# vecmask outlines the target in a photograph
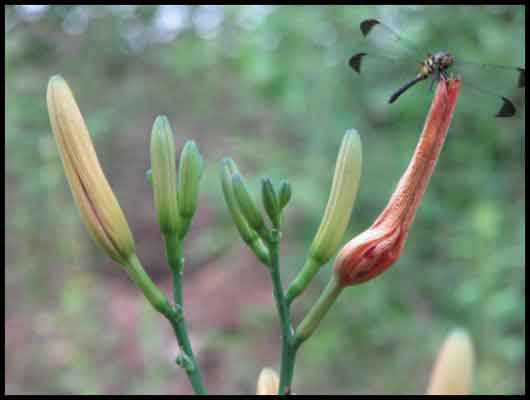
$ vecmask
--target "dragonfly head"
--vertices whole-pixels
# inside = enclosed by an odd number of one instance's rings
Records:
[[[443,71],[447,69],[454,64],[454,56],[448,52],[442,52],[444,51],[436,53],[432,56],[433,58],[434,63],[439,71]]]

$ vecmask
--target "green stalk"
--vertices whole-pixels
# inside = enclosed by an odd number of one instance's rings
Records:
[[[280,319],[282,335],[282,351],[280,377],[279,389],[278,394],[290,394],[294,368],[296,351],[294,344],[294,332],[291,323],[290,312],[290,308],[284,293],[281,281],[279,266],[279,232],[273,228],[272,235],[272,240],[268,243],[270,258],[270,267],[274,298]]]
[[[176,311],[168,315],[164,314],[168,319],[173,328],[181,351],[188,363],[184,367],[193,388],[196,394],[207,394],[207,390],[204,385],[202,375],[200,369],[196,360],[188,337],[187,328],[183,312],[182,289],[182,275],[184,264],[184,259],[182,256],[182,242],[178,237],[176,233],[165,235],[166,255],[171,270],[173,283],[173,292],[175,307]]]
[[[344,288],[339,285],[335,278],[332,276],[324,290],[317,301],[312,307],[308,313],[299,325],[294,336],[295,347],[297,348],[306,340],[311,336],[323,318],[342,290]]]

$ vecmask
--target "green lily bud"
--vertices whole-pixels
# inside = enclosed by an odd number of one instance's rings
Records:
[[[270,178],[262,178],[262,199],[264,207],[274,227],[278,230],[280,223],[280,208],[275,190]]]
[[[282,209],[287,205],[291,198],[291,187],[288,181],[284,180],[280,182],[280,184],[278,194],[278,199],[280,208]]]
[[[359,134],[353,129],[349,129],[345,133],[337,159],[330,195],[321,223],[310,248],[309,253],[303,268],[289,287],[287,293],[287,297],[290,302],[305,289],[320,267],[326,263],[337,251],[349,221],[358,189],[361,173],[362,148]]]
[[[246,219],[242,213],[235,198],[232,183],[232,175],[238,172],[237,167],[233,160],[228,158],[222,160],[221,176],[221,180],[224,197],[235,224],[243,239],[246,243],[250,243],[258,238],[257,234],[249,225]]]
[[[232,176],[232,185],[234,192],[235,197],[242,212],[249,224],[253,229],[257,231],[261,229],[264,225],[264,223],[261,212],[260,212],[250,194],[247,189],[242,177],[239,173],[234,173]]]
[[[241,175],[235,172],[232,176],[232,184],[235,198],[237,201],[240,209],[251,228],[255,230],[261,238],[267,241],[271,240],[269,232],[265,225],[262,215],[248,191]]]
[[[203,159],[194,141],[190,140],[185,143],[181,153],[179,169],[178,196],[178,204],[181,216],[189,220],[192,218],[196,210],[200,179],[201,179],[203,168]]]
[[[68,85],[64,79],[58,75],[50,78],[47,90],[47,105],[52,129],[63,164],[66,176],[74,198],[83,220],[88,230],[104,251],[114,260],[125,266],[130,258],[134,254],[135,248],[133,237],[123,212],[100,166],[89,132],[73,95]]]
[[[221,180],[224,197],[234,222],[242,238],[253,250],[256,255],[263,263],[268,264],[268,250],[259,236],[249,225],[244,215],[243,215],[235,198],[232,182],[232,175],[239,172],[235,163],[232,159],[226,158],[222,160],[221,176]]]
[[[152,127],[150,150],[154,200],[159,225],[162,233],[166,235],[177,232],[181,224],[177,201],[176,186],[176,173],[175,150],[173,133],[167,117],[158,115]]]

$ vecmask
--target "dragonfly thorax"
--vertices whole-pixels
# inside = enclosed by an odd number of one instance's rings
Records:
[[[420,75],[426,77],[431,74],[436,72],[441,73],[448,69],[454,62],[454,57],[450,53],[446,52],[438,52],[428,56],[421,64],[420,71]]]

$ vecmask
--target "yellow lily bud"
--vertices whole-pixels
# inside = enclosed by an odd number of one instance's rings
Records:
[[[278,395],[279,379],[277,373],[273,369],[269,368],[263,368],[258,378],[257,384],[257,388],[256,395]]]
[[[129,226],[116,198],[101,168],[88,131],[80,111],[69,87],[62,77],[54,76],[49,81],[47,92],[47,103],[50,120],[53,132],[63,164],[67,179],[76,203],[80,211],[87,228],[96,241],[111,258],[121,264],[127,264],[128,260],[135,251],[134,241]]]
[[[336,253],[348,224],[358,190],[361,173],[362,149],[360,137],[356,130],[350,128],[345,134],[338,155],[330,194],[323,218],[311,246],[304,266],[288,289],[287,297],[290,302],[305,289],[320,267],[326,263]]]
[[[473,351],[471,339],[465,330],[459,329],[455,329],[450,334],[445,341],[439,352],[431,377],[427,393],[429,395],[464,395],[471,394],[473,367]]]
[[[311,257],[317,260],[322,264],[326,263],[336,253],[348,224],[358,189],[361,173],[362,150],[360,136],[355,130],[349,129],[344,136],[337,160],[330,194],[326,208],[320,225],[309,252]]]
[[[153,191],[155,208],[157,213],[158,222],[162,233],[166,234],[175,233],[181,224],[178,210],[177,199],[176,167],[174,137],[167,117],[163,116],[158,116],[153,125],[151,136],[150,151],[152,171]]]

